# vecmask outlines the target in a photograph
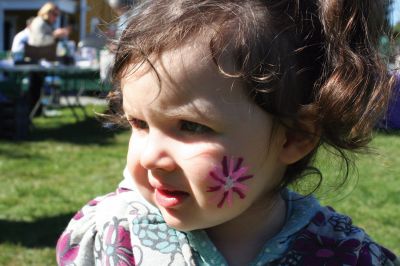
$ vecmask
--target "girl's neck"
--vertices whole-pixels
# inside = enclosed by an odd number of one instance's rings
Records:
[[[220,225],[206,230],[208,235],[221,254],[222,254],[230,266],[237,265],[248,265],[259,254],[265,243],[279,232],[285,223],[286,209],[286,203],[279,194],[272,202],[269,207],[252,206],[244,213],[239,217]]]

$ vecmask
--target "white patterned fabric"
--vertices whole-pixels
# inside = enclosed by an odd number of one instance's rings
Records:
[[[129,173],[124,171],[125,178],[120,184],[116,192],[92,200],[75,215],[60,238],[57,245],[57,261],[59,265],[110,265],[117,266],[140,265],[148,266],[163,265],[183,266],[196,265],[229,265],[208,237],[206,231],[198,230],[187,233],[181,232],[169,227],[165,222],[158,209],[145,200],[136,190]],[[303,197],[293,192],[285,191],[285,196],[288,208],[285,224],[280,232],[274,237],[268,240],[251,265],[368,265],[400,266],[400,261],[393,253],[372,241],[366,233],[361,229],[352,225],[352,221],[349,217],[339,214],[329,207],[322,207],[314,197]],[[246,230],[245,224],[242,230]]]

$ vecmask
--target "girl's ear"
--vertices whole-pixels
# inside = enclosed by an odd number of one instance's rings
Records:
[[[307,120],[309,121],[302,121],[301,124],[302,131],[295,131],[285,127],[284,138],[281,148],[281,152],[279,158],[281,162],[287,165],[293,164],[298,161],[304,157],[314,149],[318,143],[320,138],[319,133],[315,124],[315,121]]]

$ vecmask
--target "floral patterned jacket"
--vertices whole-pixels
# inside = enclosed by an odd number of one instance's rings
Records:
[[[56,251],[58,265],[111,265],[115,266],[144,265],[152,266],[159,265],[229,265],[207,236],[204,230],[200,230],[184,233],[171,228],[165,223],[159,211],[137,193],[128,173],[124,171],[125,179],[115,192],[92,200],[73,217],[68,226],[58,240]],[[325,265],[329,266],[344,265],[357,265],[368,266],[372,265],[399,266],[400,260],[390,251],[372,241],[366,233],[360,228],[353,226],[350,218],[337,213],[329,207],[321,207],[313,197],[303,198],[293,192],[287,191],[288,213],[285,224],[280,233],[266,243],[258,256],[250,265]]]

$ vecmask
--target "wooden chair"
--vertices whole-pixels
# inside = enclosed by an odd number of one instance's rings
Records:
[[[38,63],[40,59],[44,59],[48,61],[56,61],[57,57],[56,55],[57,43],[55,43],[50,45],[44,46],[34,46],[27,44],[25,46],[24,57],[31,63]]]

